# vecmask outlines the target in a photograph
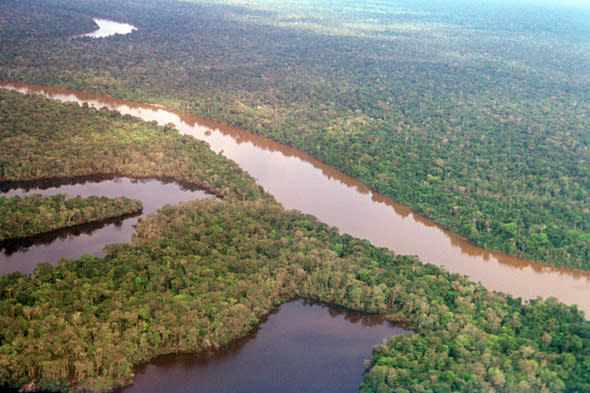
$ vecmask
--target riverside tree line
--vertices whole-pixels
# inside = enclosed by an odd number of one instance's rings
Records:
[[[88,140],[102,140],[110,167],[94,159],[98,167],[122,174],[138,163],[160,158],[159,165],[144,165],[141,176],[166,176],[205,185],[224,199],[188,202],[164,208],[142,220],[131,243],[108,246],[104,259],[86,255],[75,261],[62,259],[57,266],[41,263],[30,276],[17,272],[0,276],[0,379],[3,384],[35,389],[108,391],[131,380],[134,366],[158,354],[214,349],[248,333],[275,305],[298,296],[337,304],[360,311],[386,314],[390,320],[405,322],[414,332],[394,337],[374,349],[372,362],[361,387],[364,392],[411,392],[484,391],[529,392],[590,391],[590,324],[574,306],[566,306],[552,299],[524,302],[506,295],[489,291],[459,275],[419,262],[415,257],[399,256],[319,223],[314,217],[283,209],[232,162],[208,150],[205,143],[178,135],[178,131],[100,110],[2,91],[0,95],[1,146],[9,146],[14,157],[26,157],[34,150],[36,160],[4,161],[1,168],[15,180],[33,179],[31,168],[47,168],[40,177],[61,177],[66,167],[69,173],[93,173],[83,153]],[[108,157],[108,147],[118,147],[122,156]],[[132,154],[133,162],[128,162],[124,152]],[[179,165],[188,171],[171,172]],[[157,151],[175,152],[160,156]]]
[[[0,45],[0,78],[56,85],[156,103],[252,130],[307,151],[482,246],[555,265],[587,269],[590,265],[590,158],[588,132],[590,52],[587,41],[590,17],[585,10],[533,5],[443,3],[440,7],[427,2],[364,2],[362,7],[349,1],[310,4],[299,8],[295,2],[227,1],[220,4],[198,1],[186,2],[145,0],[112,4],[94,0],[28,0],[17,2],[4,1]],[[91,19],[88,14],[123,20],[140,27],[132,34],[101,39],[64,39],[61,30],[86,32]],[[35,30],[18,30],[24,13]]]

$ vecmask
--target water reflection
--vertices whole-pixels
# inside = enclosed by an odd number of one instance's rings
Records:
[[[268,316],[256,332],[213,353],[162,356],[139,368],[133,386],[122,389],[119,393],[183,392],[200,393],[247,392],[251,393],[274,392],[358,392],[365,366],[364,359],[370,359],[371,348],[389,337],[406,332],[403,328],[394,326],[380,317],[347,311],[343,309],[303,300],[285,303]]]
[[[59,88],[11,82],[0,82],[0,86],[25,93],[42,94],[51,98],[81,103],[85,102],[97,108],[105,107],[161,124],[174,123],[180,132],[208,142],[214,151],[221,152],[250,174],[286,208],[314,215],[322,221],[356,237],[367,239],[377,246],[386,247],[400,254],[417,255],[422,261],[445,266],[449,271],[465,274],[475,281],[480,281],[491,290],[499,290],[525,299],[553,296],[568,304],[576,304],[590,316],[590,272],[550,266],[483,249],[448,231],[392,199],[374,192],[361,182],[299,150],[237,128],[158,106],[133,102],[129,100]]]
[[[98,256],[104,256],[103,247],[112,243],[125,243],[130,241],[139,217],[137,214],[120,219],[113,219],[106,222],[83,225],[21,240],[0,243],[0,274],[16,271],[31,273],[39,261],[55,264],[61,256],[70,259],[76,259],[88,253]],[[212,195],[191,185],[174,182],[166,179],[145,179],[117,178],[110,176],[93,176],[65,179],[54,179],[37,182],[0,182],[0,188],[5,196],[34,194],[49,195],[60,193],[76,196],[87,197],[93,195],[114,198],[122,196],[143,201],[143,214],[152,213],[166,204],[176,204],[180,202],[213,197]]]

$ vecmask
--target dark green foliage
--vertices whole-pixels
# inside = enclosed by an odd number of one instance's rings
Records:
[[[163,177],[200,186],[223,198],[238,199],[255,199],[261,196],[260,190],[252,178],[243,173],[236,164],[211,151],[205,142],[197,141],[193,138],[181,136],[176,130],[162,127],[105,109],[99,110],[74,104],[64,104],[37,96],[28,97],[18,93],[0,90],[0,181],[17,181],[50,178],[64,178],[98,174],[138,177]]]
[[[297,212],[289,212],[265,201],[232,203],[209,200],[188,202],[163,209],[141,221],[131,244],[110,246],[104,259],[87,255],[76,261],[63,261],[56,267],[41,263],[30,278],[17,273],[0,277],[0,380],[18,385],[34,382],[37,388],[76,386],[100,391],[128,381],[133,366],[158,354],[215,348],[245,334],[277,304],[292,297],[305,297],[342,305],[355,310],[387,313],[391,319],[407,321],[416,333],[395,337],[374,349],[372,366],[361,389],[366,392],[443,391],[551,392],[574,391],[589,382],[586,371],[590,357],[590,325],[577,310],[551,299],[523,305],[520,300],[485,290],[482,286],[418,260],[373,247],[368,242],[337,234],[336,230]]]
[[[590,60],[586,37],[590,31],[588,12],[495,2],[491,5],[408,2],[311,2],[304,8],[296,2],[267,3],[234,0],[240,7],[168,1],[109,2],[88,0],[84,1],[49,1],[45,4],[58,9],[79,10],[130,22],[140,28],[134,34],[99,40],[84,39],[68,40],[58,39],[20,43],[0,39],[0,78],[58,85],[163,104],[252,130],[298,147],[364,181],[378,191],[393,197],[428,217],[483,246],[558,265],[589,269],[590,231],[590,159],[588,151]]]
[[[46,232],[91,222],[94,222],[139,212],[142,210],[142,201],[132,200],[124,197],[116,198],[99,197],[93,196],[86,198],[77,197],[69,198],[64,194],[49,196],[42,196],[37,194],[25,197],[0,197],[0,240],[12,239],[31,236]]]

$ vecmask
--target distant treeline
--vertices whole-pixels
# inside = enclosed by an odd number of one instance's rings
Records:
[[[540,9],[522,7],[497,19],[488,17],[494,7],[469,5],[468,12],[455,7],[452,13],[425,3],[413,14],[398,11],[419,6],[404,2],[350,4],[318,3],[311,8],[287,6],[279,13],[263,10],[268,5],[252,1],[237,6],[150,0],[112,4],[95,0],[29,0],[6,3],[2,10],[25,4],[35,10],[30,17],[42,18],[45,9],[76,11],[127,21],[139,27],[133,34],[100,39],[0,40],[0,78],[57,85],[157,103],[239,126],[296,146],[362,180],[378,191],[393,197],[448,228],[485,247],[557,265],[590,269],[590,117],[590,56],[580,14],[552,9],[550,18]],[[19,25],[18,14],[2,19],[11,26]],[[47,15],[59,19],[57,11]],[[45,36],[54,32],[48,25]],[[66,15],[58,23],[68,23]]]
[[[75,197],[69,198],[64,194],[45,196],[36,194],[27,196],[0,197],[0,241],[31,236],[64,228],[140,212],[142,208],[142,202],[138,200],[131,200],[125,197],[113,198],[91,196],[87,198]]]

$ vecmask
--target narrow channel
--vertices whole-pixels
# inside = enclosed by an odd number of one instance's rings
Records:
[[[108,244],[129,242],[135,229],[139,216],[134,216],[118,220],[109,220],[107,225],[93,224],[70,228],[58,232],[4,244],[0,251],[0,274],[18,271],[30,274],[40,261],[56,264],[59,258],[78,259],[84,254],[92,254],[96,256],[104,256],[103,248]],[[166,204],[174,204],[195,199],[214,198],[210,193],[173,182],[167,182],[156,179],[134,179],[124,178],[107,179],[89,178],[74,184],[50,185],[32,182],[25,188],[16,188],[0,194],[2,196],[21,196],[31,194],[51,195],[62,193],[73,197],[77,196],[86,197],[93,195],[113,198],[124,196],[133,199],[140,199],[143,203],[143,214],[152,213]]]
[[[463,238],[447,231],[392,199],[374,192],[361,182],[320,161],[296,149],[246,131],[155,105],[143,104],[102,95],[14,82],[0,82],[0,87],[30,94],[41,94],[54,99],[88,104],[97,108],[106,107],[150,121],[154,120],[161,124],[174,123],[180,132],[208,142],[212,149],[235,161],[252,176],[286,208],[314,215],[327,224],[337,227],[343,233],[366,239],[375,245],[389,248],[399,254],[417,255],[421,261],[444,266],[450,271],[465,274],[475,281],[481,281],[488,289],[501,291],[526,299],[552,296],[568,304],[576,304],[590,316],[590,272],[549,266],[477,247]]]

